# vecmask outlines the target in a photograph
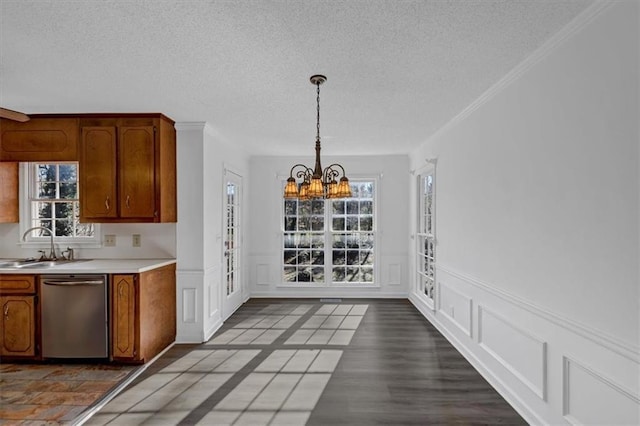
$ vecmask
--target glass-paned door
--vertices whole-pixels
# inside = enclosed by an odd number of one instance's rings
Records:
[[[435,169],[430,169],[419,175],[418,188],[419,186],[418,199],[418,204],[419,208],[418,217],[417,248],[416,252],[417,256],[416,262],[417,268],[419,291],[425,295],[429,303],[433,306],[435,287],[435,226],[434,216],[435,210],[434,197],[435,193],[434,188],[434,183]]]
[[[222,306],[224,319],[231,315],[242,303],[241,272],[241,228],[240,224],[241,218],[241,203],[242,177],[225,169],[225,175],[223,193],[223,216],[224,220],[223,239],[223,302]]]

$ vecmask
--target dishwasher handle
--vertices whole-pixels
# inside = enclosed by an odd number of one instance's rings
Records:
[[[71,286],[94,285],[102,285],[105,283],[104,280],[74,280],[62,279],[56,280],[48,279],[43,281],[43,285],[60,286]]]

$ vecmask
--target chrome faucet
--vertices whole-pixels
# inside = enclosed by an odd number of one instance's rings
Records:
[[[47,259],[40,259],[43,260],[53,260],[53,261],[57,260],[57,256],[56,256],[53,238],[53,233],[49,228],[38,226],[39,227],[34,227],[27,229],[24,233],[21,240],[25,241],[28,233],[34,230],[40,230],[47,231],[50,237],[50,251],[49,258]]]

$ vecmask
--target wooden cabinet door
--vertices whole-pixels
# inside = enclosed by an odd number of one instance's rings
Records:
[[[32,162],[41,161],[78,161],[78,119],[66,117],[49,118],[39,117],[33,117],[28,122],[17,122],[10,120],[0,119],[0,161],[28,161]]]
[[[118,217],[116,184],[117,180],[116,157],[116,127],[82,127],[82,134],[80,166],[81,221],[90,221],[101,218],[114,218]]]
[[[0,223],[15,223],[19,222],[19,193],[18,166],[18,162],[0,162]]]
[[[131,359],[137,356],[135,335],[136,331],[136,288],[134,275],[113,275],[111,292],[112,302],[112,354],[113,358],[127,358]]]
[[[35,296],[1,296],[0,303],[2,317],[0,335],[0,356],[20,356],[31,357],[35,356]]]
[[[137,127],[120,127],[119,132],[118,157],[119,167],[119,180],[120,218],[156,218],[155,151],[155,134],[153,126],[139,126]]]

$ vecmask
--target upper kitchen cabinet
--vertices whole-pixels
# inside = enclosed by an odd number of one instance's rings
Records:
[[[19,177],[18,162],[0,162],[0,223],[15,223],[19,222]]]
[[[176,136],[173,121],[160,114],[137,114],[117,115],[88,116],[80,118],[80,159],[79,164],[81,212],[79,218],[83,222],[175,222],[177,209],[176,200]]]
[[[0,119],[0,161],[7,161],[16,162],[23,161],[27,162],[44,161],[78,161],[78,141],[79,135],[78,126],[79,120],[75,117],[57,117],[49,115],[35,115],[27,122],[18,122],[6,119]]]

